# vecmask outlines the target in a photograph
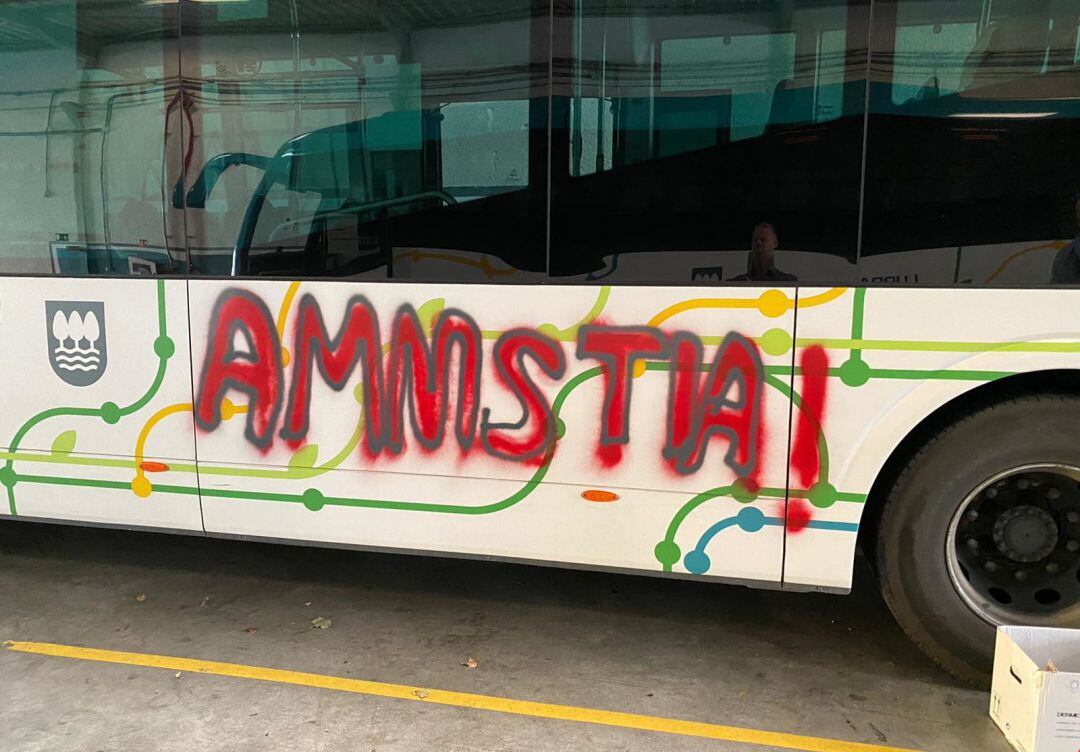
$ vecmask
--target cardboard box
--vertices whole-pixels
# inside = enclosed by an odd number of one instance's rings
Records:
[[[1009,742],[1019,752],[1080,752],[1080,629],[1067,629],[1020,627],[1000,627],[997,633],[991,697],[990,714]]]

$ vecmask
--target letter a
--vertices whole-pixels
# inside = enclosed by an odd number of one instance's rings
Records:
[[[260,298],[244,290],[228,289],[218,299],[211,317],[206,354],[201,374],[194,412],[196,424],[205,431],[214,431],[221,422],[221,403],[228,390],[237,390],[249,396],[245,434],[249,442],[262,449],[269,447],[282,402],[281,386],[282,380],[281,346],[270,312]],[[238,334],[246,341],[246,351],[237,351],[233,345]]]

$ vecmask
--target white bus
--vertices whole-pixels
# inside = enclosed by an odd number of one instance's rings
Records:
[[[1080,0],[546,0],[10,0],[0,5],[0,335],[5,408],[0,413],[0,515],[10,518],[488,558],[837,593],[849,590],[857,546],[875,564],[885,597],[904,630],[953,674],[977,681],[989,667],[995,624],[1080,625],[1080,220]]]

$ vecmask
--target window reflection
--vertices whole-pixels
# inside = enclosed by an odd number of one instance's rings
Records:
[[[1076,52],[1080,4],[1077,0],[972,0],[941,1],[904,0],[876,3],[863,238],[859,274],[864,281],[915,284],[1042,285],[1067,282],[1070,252],[1062,253],[1077,231],[1075,204],[1080,192],[1080,141],[1077,137],[1077,119],[1080,115],[1080,72]]]
[[[856,254],[865,85],[867,6],[858,3],[830,2],[629,2],[574,0],[556,9],[556,36],[566,47],[555,52],[555,112],[553,116],[552,275],[569,281],[646,282],[677,284],[715,284],[719,281],[782,282],[840,276],[853,279]],[[756,237],[763,226],[771,229],[771,247],[765,255]]]
[[[0,4],[0,170],[0,272],[78,275],[97,274],[161,274],[187,271],[181,212],[165,209],[170,176],[180,175],[182,111],[176,66],[176,9],[129,0],[105,3],[82,0],[13,0]]]
[[[303,0],[170,1],[166,0],[11,0],[0,7],[0,176],[0,271],[50,274],[237,274],[491,282],[542,281],[685,284],[764,282],[1013,285],[1080,284],[1076,206],[1080,193],[1080,0],[880,0],[871,8],[861,0],[794,0],[788,3],[661,0],[374,0],[362,3]]]
[[[534,18],[530,1],[516,0],[326,3],[319,0],[267,1],[241,19],[204,4],[184,11],[184,71],[191,92],[197,163],[218,174],[202,203],[187,201],[188,219],[200,271],[217,274],[237,273],[485,281],[540,279],[545,272],[547,50],[546,13]],[[203,179],[189,173],[187,194]],[[224,157],[231,164],[219,172],[213,162]]]

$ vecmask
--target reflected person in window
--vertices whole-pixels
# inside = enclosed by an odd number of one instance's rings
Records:
[[[1075,213],[1078,230],[1077,235],[1072,241],[1058,252],[1053,261],[1051,276],[1051,284],[1080,284],[1080,199],[1075,204]]]
[[[775,264],[775,251],[778,245],[778,235],[774,226],[768,222],[761,222],[754,228],[751,241],[751,249],[748,255],[747,273],[733,277],[731,281],[764,281],[768,282],[797,281],[797,276],[779,270]]]

